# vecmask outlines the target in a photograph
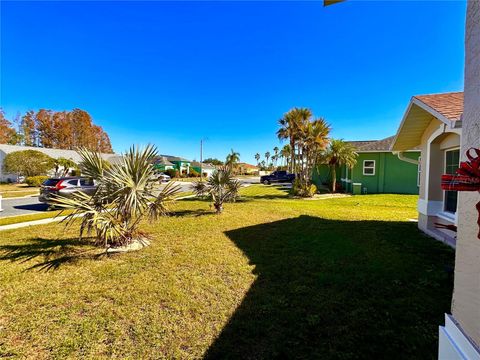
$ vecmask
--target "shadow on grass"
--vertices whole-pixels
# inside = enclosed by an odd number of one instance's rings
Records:
[[[43,203],[36,203],[38,204],[33,204],[17,205],[13,206],[14,209],[23,210],[35,211],[42,212],[49,210],[49,206],[47,204]]]
[[[442,324],[444,313],[450,310],[453,277],[446,269],[454,263],[454,252],[444,245],[422,235],[411,222],[336,221],[307,216],[300,217],[228,231],[226,235],[243,251],[255,268],[257,278],[221,333],[206,353],[205,359],[267,359],[274,358],[297,359],[350,359],[354,358],[387,359],[436,358],[438,325]]]
[[[169,216],[178,217],[190,216],[195,217],[214,214],[213,211],[211,211],[204,209],[198,209],[194,210],[184,210],[172,211],[168,213]]]
[[[41,260],[26,270],[32,270],[36,269],[42,271],[56,270],[62,265],[70,263],[74,263],[82,259],[97,259],[105,255],[105,252],[100,252],[99,248],[93,247],[93,242],[89,239],[78,240],[78,238],[64,239],[50,239],[37,238],[29,239],[27,243],[23,243],[19,245],[4,245],[0,246],[0,261],[12,261],[22,263],[37,259]]]

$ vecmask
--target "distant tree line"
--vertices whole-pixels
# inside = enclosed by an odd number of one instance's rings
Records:
[[[6,119],[4,113],[0,108],[0,143],[50,148],[67,149],[73,150],[82,147],[95,151],[109,153],[113,152],[108,134],[99,126],[94,124],[91,116],[86,111],[79,109],[74,109],[71,111],[56,111],[41,109],[36,112],[32,110],[26,112],[23,116],[19,115],[13,122]]]

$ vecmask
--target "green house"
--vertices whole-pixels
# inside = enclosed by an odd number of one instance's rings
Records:
[[[389,150],[395,137],[393,136],[385,139],[372,141],[351,141],[350,143],[354,145],[358,154],[357,163],[352,169],[348,169],[345,165],[336,169],[337,183],[344,191],[356,194],[395,193],[404,194],[419,194],[419,179],[420,169],[418,163],[421,151],[415,150],[403,153],[400,156]],[[325,165],[320,165],[314,172],[312,180],[318,186],[330,184],[331,175],[329,166]]]
[[[191,161],[184,158],[175,156],[167,155],[160,155],[161,158],[165,158],[170,164],[172,164],[173,168],[179,171],[180,173],[185,174],[189,174]]]

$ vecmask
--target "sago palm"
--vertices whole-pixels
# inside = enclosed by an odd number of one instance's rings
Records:
[[[226,166],[214,171],[206,183],[199,181],[192,185],[192,189],[197,196],[207,196],[212,202],[217,214],[220,214],[223,210],[223,204],[226,202],[233,202],[237,199],[241,184],[238,180],[234,179],[230,167]]]
[[[71,198],[67,198],[58,196],[53,199],[53,205],[60,208],[74,210],[65,219],[67,226],[73,224],[76,218],[80,216],[80,238],[85,234],[95,233],[96,242],[106,248],[126,245],[142,238],[142,233],[138,230],[141,220],[147,217],[154,220],[168,211],[169,206],[174,200],[174,196],[180,188],[172,183],[160,190],[155,186],[153,160],[157,154],[156,148],[150,145],[143,149],[132,147],[124,154],[120,163],[109,165],[97,154],[84,149],[78,150],[82,159],[81,166],[85,175],[94,179],[98,185],[97,190],[93,196],[89,196],[81,192],[74,193]]]

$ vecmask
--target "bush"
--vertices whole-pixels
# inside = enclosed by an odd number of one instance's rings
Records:
[[[191,167],[188,175],[190,177],[200,177],[200,173],[195,170],[192,168]]]
[[[48,177],[46,176],[30,176],[25,179],[25,183],[29,186],[34,187],[39,187],[44,181],[48,179]]]
[[[78,169],[72,169],[71,172],[71,176],[80,176],[81,174],[81,170],[77,168]]]
[[[168,169],[164,171],[165,174],[171,176],[169,177],[174,178],[178,177],[178,171],[175,169]]]
[[[292,186],[292,194],[296,196],[303,197],[312,197],[317,193],[317,189],[316,185],[312,184],[306,186],[301,184],[300,180],[296,178]]]
[[[28,177],[32,177],[46,174],[50,170],[54,167],[54,159],[39,151],[35,150],[26,150],[22,151],[17,151],[10,153],[5,156],[3,165],[5,173],[9,173],[21,175]]]

